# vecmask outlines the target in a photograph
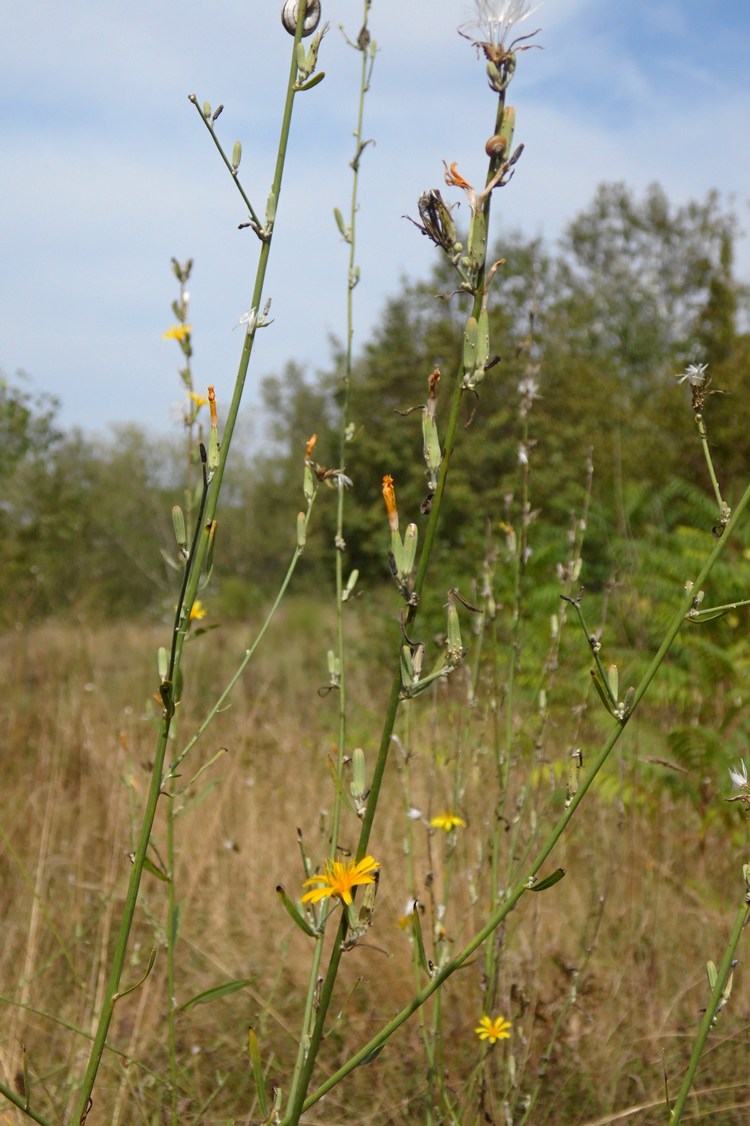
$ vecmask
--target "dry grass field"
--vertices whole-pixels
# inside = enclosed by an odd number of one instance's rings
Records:
[[[501,994],[513,1037],[495,1047],[494,1081],[502,1089],[511,1059],[520,1091],[539,1091],[528,1121],[537,1124],[664,1123],[665,1080],[677,1092],[707,996],[705,961],[719,960],[742,895],[742,818],[735,834],[700,827],[693,807],[648,789],[639,768],[640,732],[635,723],[624,739],[614,777],[636,799],[624,802],[610,786],[589,796],[555,860],[567,877],[546,893],[526,896],[497,939],[502,948]],[[169,627],[49,624],[7,634],[0,647],[3,690],[0,880],[3,920],[0,954],[0,1074],[15,1089],[27,1087],[35,1107],[62,1124],[82,1069],[105,977],[153,748],[157,649]],[[248,1124],[259,1121],[247,1051],[247,1029],[255,1028],[267,1077],[285,1087],[295,1055],[311,942],[288,918],[274,889],[281,882],[296,900],[304,880],[297,833],[314,867],[326,856],[327,815],[333,793],[327,762],[336,732],[335,693],[321,694],[331,622],[308,602],[286,604],[262,654],[181,771],[185,783],[220,749],[219,757],[177,801],[175,890],[182,910],[177,947],[177,1005],[229,979],[248,979],[243,990],[180,1013],[177,1025],[181,1123]],[[392,755],[371,849],[383,865],[374,924],[366,939],[345,956],[317,1080],[336,1069],[414,994],[415,978],[410,939],[400,922],[412,886],[426,906],[423,927],[428,946],[437,926],[434,910],[451,883],[440,937],[451,946],[467,939],[486,917],[482,876],[495,804],[495,774],[482,753],[490,711],[467,717],[459,678],[409,705],[408,725]],[[88,1126],[137,1126],[166,1122],[165,882],[145,876],[125,984],[136,986],[156,950],[153,972],[118,1004]],[[422,1039],[433,1028],[434,998],[369,1065],[358,1068],[302,1119],[314,1124],[503,1121],[489,1115],[450,1119],[433,1101]],[[750,1120],[750,988],[741,962],[730,1003],[709,1040],[687,1119],[739,1125]],[[446,1089],[460,1093],[478,1065],[480,1046],[473,1029],[482,1013],[482,957],[452,977],[441,994],[436,1053]],[[350,650],[351,742],[373,757],[389,678],[388,645],[360,610]],[[245,649],[245,630],[225,625],[191,642],[186,670],[191,711],[179,716],[179,738],[188,738]],[[448,806],[459,753],[467,754],[461,815],[466,822],[449,850],[446,835],[427,832],[427,818]],[[541,772],[533,799],[535,816],[543,823],[563,799]],[[0,1123],[26,1121],[18,1110],[0,1108]],[[155,858],[163,851],[163,815],[158,822]],[[341,839],[357,842],[354,818]]]

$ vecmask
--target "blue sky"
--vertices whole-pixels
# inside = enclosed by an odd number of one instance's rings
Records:
[[[180,404],[176,345],[162,341],[175,291],[169,258],[195,259],[191,296],[196,382],[215,384],[221,402],[230,395],[243,335],[236,325],[250,298],[258,247],[253,234],[236,230],[245,217],[241,202],[186,95],[226,106],[219,124],[224,141],[243,140],[242,181],[261,210],[270,185],[291,41],[279,24],[280,0],[188,0],[31,2],[5,0],[0,60],[5,111],[0,121],[3,190],[0,212],[0,370],[30,372],[35,388],[61,397],[63,424],[104,431],[109,422],[136,421],[161,432],[177,426]],[[517,109],[517,139],[527,146],[512,184],[496,197],[495,222],[551,241],[588,202],[602,180],[623,180],[636,191],[657,180],[676,204],[716,188],[749,230],[750,5],[744,0],[710,4],[696,0],[548,0],[518,32],[539,28],[541,49],[522,53],[510,100]],[[455,31],[473,12],[472,0],[373,0],[369,27],[380,48],[367,105],[365,135],[375,139],[363,158],[355,344],[363,345],[388,294],[397,291],[402,276],[426,277],[435,251],[406,220],[423,189],[442,185],[442,160],[456,160],[467,179],[481,180],[495,104],[474,51]],[[362,20],[362,0],[321,0],[331,28],[320,53],[326,81],[297,101],[289,161],[277,221],[267,286],[275,323],[258,335],[245,412],[252,424],[260,380],[292,358],[311,371],[328,363],[330,334],[343,335],[346,253],[331,216],[334,206],[347,210],[359,56],[344,44],[340,24],[354,37]],[[750,246],[746,238],[739,246],[737,274],[750,283]]]

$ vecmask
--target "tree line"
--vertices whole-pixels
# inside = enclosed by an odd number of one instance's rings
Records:
[[[623,184],[604,184],[554,247],[510,233],[501,238],[494,253],[499,265],[490,310],[492,347],[499,358],[477,389],[464,395],[464,429],[451,474],[447,511],[436,562],[455,585],[482,567],[488,528],[510,527],[518,517],[519,460],[528,459],[535,544],[533,566],[550,571],[549,546],[581,508],[590,460],[594,467],[587,554],[589,581],[605,583],[640,542],[653,542],[684,524],[712,527],[711,494],[686,390],[674,378],[689,363],[708,363],[712,381],[706,413],[711,445],[729,503],[742,488],[750,453],[748,290],[734,275],[734,253],[740,230],[716,193],[676,207],[655,184],[638,198]],[[57,614],[109,616],[155,614],[172,606],[178,578],[167,559],[175,554],[169,509],[182,500],[184,451],[177,440],[158,440],[135,426],[115,428],[107,440],[59,429],[55,400],[32,392],[24,380],[0,382],[0,432],[3,438],[2,615],[5,625]],[[358,355],[352,375],[346,473],[352,482],[346,533],[348,560],[371,585],[388,581],[387,530],[380,488],[384,474],[393,476],[403,520],[420,523],[428,489],[421,449],[421,408],[436,363],[442,372],[437,417],[461,351],[461,294],[451,294],[451,276],[441,267],[427,280],[405,282],[387,302],[377,327]],[[338,416],[343,374],[343,351],[334,343],[328,370],[308,375],[294,359],[262,383],[264,440],[260,450],[239,450],[220,521],[212,595],[225,614],[242,613],[271,593],[294,545],[306,443],[314,431],[318,436],[314,457],[322,465],[338,468],[341,456]],[[307,588],[331,582],[336,495],[321,488],[300,581]]]

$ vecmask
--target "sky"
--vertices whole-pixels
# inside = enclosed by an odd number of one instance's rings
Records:
[[[133,0],[117,5],[107,0],[4,0],[0,64],[5,111],[0,120],[0,372],[28,372],[32,389],[60,397],[62,426],[107,434],[110,424],[136,422],[160,433],[178,429],[182,397],[177,344],[163,341],[176,291],[170,258],[195,260],[190,287],[196,386],[215,385],[220,403],[229,401],[243,341],[238,319],[249,307],[259,245],[252,232],[238,229],[247,212],[187,94],[225,108],[216,128],[227,148],[242,140],[241,179],[261,214],[271,182],[292,40],[280,26],[280,0]],[[513,180],[493,202],[493,236],[505,229],[554,242],[604,181],[623,181],[636,192],[657,181],[676,205],[715,189],[750,232],[749,84],[750,6],[746,0],[548,0],[516,30],[534,31],[541,49],[521,52],[508,100],[517,108],[516,141],[526,145]],[[365,345],[388,296],[398,292],[403,278],[428,277],[438,252],[403,216],[416,216],[419,194],[443,183],[443,161],[455,161],[465,178],[480,183],[486,170],[485,141],[491,132],[496,104],[475,51],[455,30],[476,10],[471,0],[373,0],[368,23],[378,49],[365,111],[364,136],[373,141],[362,156],[358,245],[361,280],[355,291],[355,350]],[[330,362],[330,339],[344,334],[347,254],[331,213],[348,210],[360,55],[346,44],[341,25],[355,39],[362,20],[363,0],[322,0],[323,16],[331,25],[320,51],[324,82],[296,99],[289,153],[267,275],[273,324],[258,333],[243,411],[249,425],[259,420],[259,382],[293,359],[312,375]],[[738,246],[737,274],[750,283],[750,239]]]

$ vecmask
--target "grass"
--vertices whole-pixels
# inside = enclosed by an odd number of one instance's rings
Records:
[[[542,1081],[532,1123],[664,1122],[664,1068],[673,1094],[679,1085],[707,993],[704,962],[720,958],[745,854],[718,826],[706,834],[692,805],[654,784],[640,764],[654,737],[633,725],[617,764],[622,790],[640,797],[624,805],[605,788],[585,803],[556,860],[567,877],[547,892],[528,897],[498,937],[504,948],[501,990],[514,1037],[493,1049],[504,1066],[511,1051],[525,1091]],[[153,746],[155,655],[164,627],[131,624],[127,629],[51,623],[5,636],[2,645],[4,759],[0,864],[3,916],[1,1069],[10,1086],[30,1085],[38,1110],[59,1110],[79,1075],[101,992],[116,910],[124,892],[134,828]],[[296,900],[303,878],[296,828],[314,867],[326,855],[335,692],[324,696],[326,635],[333,627],[316,604],[293,599],[284,606],[273,640],[185,768],[185,781],[222,746],[227,749],[189,790],[178,818],[177,896],[182,909],[178,946],[178,1005],[228,979],[249,979],[246,988],[178,1015],[181,1123],[250,1123],[259,1119],[246,1047],[249,1024],[257,1035],[268,1080],[285,1084],[295,1052],[310,943],[283,911],[275,889],[280,882]],[[427,948],[433,933],[453,947],[484,918],[485,845],[492,830],[494,768],[482,749],[485,714],[472,716],[472,751],[454,852],[445,837],[404,816],[407,799],[427,816],[449,806],[458,747],[467,745],[461,685],[457,680],[409,706],[408,761],[400,754],[389,772],[372,850],[384,867],[373,929],[345,958],[317,1078],[333,1071],[410,997],[414,981],[409,937],[399,923],[411,888],[403,840],[414,830],[413,868]],[[91,1123],[160,1123],[166,1070],[164,953],[165,883],[147,875],[124,988],[142,979],[154,948],[155,966],[143,984],[118,1002]],[[374,1063],[357,1070],[304,1117],[309,1124],[427,1122],[431,1088],[419,1030],[430,1036],[430,1009],[407,1024]],[[741,972],[705,1056],[691,1113],[728,1124],[746,1122],[750,995]],[[483,1010],[482,958],[451,978],[441,995],[441,1041],[435,1055],[457,1100],[454,1120],[438,1105],[431,1121],[463,1121],[459,1097],[479,1059],[474,1027]],[[353,736],[371,758],[387,684],[377,659],[380,639],[365,602],[356,609],[353,649],[375,659],[353,662],[349,694],[358,701]],[[227,625],[191,642],[187,668],[193,712],[179,717],[185,737],[244,647],[245,630]],[[497,1066],[497,1089],[484,1092],[489,1121],[499,1121],[504,1067]],[[541,776],[532,800],[543,819],[558,791]],[[448,878],[452,886],[444,920],[431,913]],[[7,1122],[22,1121],[22,1114],[6,1109]],[[155,839],[163,856],[162,824]]]

